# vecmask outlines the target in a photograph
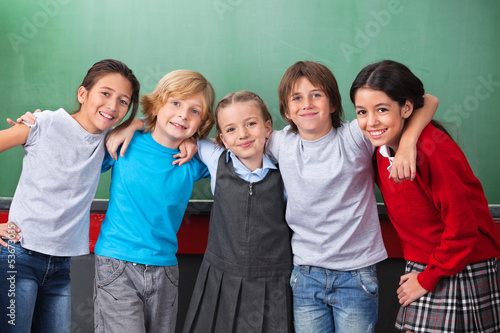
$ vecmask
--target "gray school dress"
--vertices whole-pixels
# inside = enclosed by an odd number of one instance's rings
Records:
[[[285,220],[285,205],[283,195],[283,184],[279,171],[271,168],[263,180],[255,183],[250,183],[242,179],[235,173],[231,159],[226,163],[226,151],[219,157],[213,207],[211,214],[207,249],[199,271],[186,318],[183,332],[218,332],[292,332],[292,295],[289,279],[293,266],[290,240],[291,232]]]

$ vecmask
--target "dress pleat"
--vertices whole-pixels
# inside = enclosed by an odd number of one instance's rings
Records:
[[[232,276],[222,273],[221,292],[220,298],[218,304],[219,307],[217,313],[217,323],[214,332],[220,332],[229,331],[233,331],[236,324],[236,313],[238,310],[238,304],[240,296],[242,281],[241,277]]]
[[[262,332],[263,326],[263,315],[265,299],[265,290],[263,284],[263,278],[256,279],[245,280],[242,288],[241,299],[246,301],[245,302],[241,302],[238,313],[238,325],[236,328],[235,332]]]
[[[215,323],[215,318],[216,318],[221,281],[216,272],[212,269],[208,263],[203,261],[200,267],[200,269],[190,303],[190,309],[187,314],[185,323],[190,325],[184,327],[184,331],[191,331],[196,327],[203,327],[210,331],[214,331]]]

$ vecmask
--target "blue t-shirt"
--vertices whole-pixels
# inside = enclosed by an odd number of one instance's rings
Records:
[[[177,239],[176,235],[191,195],[194,183],[202,178],[209,177],[208,168],[196,158],[181,166],[171,164],[174,160],[173,155],[179,153],[179,149],[172,149],[162,146],[153,139],[150,133],[135,132],[125,156],[115,161],[106,153],[102,167],[103,172],[113,167],[111,180],[109,205],[106,216],[102,224],[95,250],[96,254],[118,259],[147,265],[166,266],[176,265]]]

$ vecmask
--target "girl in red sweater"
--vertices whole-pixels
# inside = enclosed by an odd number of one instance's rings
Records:
[[[389,178],[392,160],[397,150],[407,120],[415,109],[423,107],[424,84],[405,66],[393,61],[386,60],[365,67],[357,76],[350,90],[350,96],[355,106],[359,125],[363,132],[378,149],[374,157],[376,164],[376,182],[384,198],[388,214],[398,233],[407,263],[406,272],[400,279],[400,286],[397,292],[401,307],[397,317],[396,328],[410,332],[500,332],[500,297],[496,258],[500,253],[500,242],[481,184],[474,175],[462,151],[439,123],[432,121],[421,134],[417,144],[417,170],[410,170],[417,175],[414,181],[403,180],[399,185]]]

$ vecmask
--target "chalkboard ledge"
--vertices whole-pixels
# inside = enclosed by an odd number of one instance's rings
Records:
[[[212,206],[213,200],[190,200],[186,210],[186,215],[209,215]],[[91,206],[91,213],[105,213],[107,209],[108,204],[108,200],[102,199],[94,200]],[[489,205],[489,209],[491,214],[494,219],[500,219],[500,205]],[[9,210],[12,198],[8,198],[2,197],[0,200],[0,210]],[[381,218],[387,218],[387,214],[384,203],[378,203],[378,213]]]

